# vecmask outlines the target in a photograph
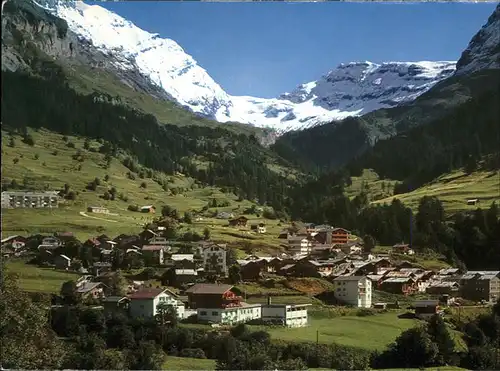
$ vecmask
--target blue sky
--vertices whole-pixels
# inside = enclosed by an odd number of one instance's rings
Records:
[[[176,41],[231,95],[249,95],[261,97],[274,97],[291,90],[301,83],[315,80],[342,62],[369,60],[373,62],[395,61],[442,60],[457,60],[468,43],[494,10],[496,3],[418,3],[408,4],[327,2],[323,3],[291,3],[273,2],[243,3],[171,2],[138,2],[108,2],[99,4],[131,21],[141,28]]]

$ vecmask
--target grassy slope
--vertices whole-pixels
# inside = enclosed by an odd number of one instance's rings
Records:
[[[230,206],[216,210],[231,210],[237,215],[252,205],[249,201],[238,202],[235,195],[222,193],[218,188],[196,186],[193,180],[180,174],[174,176],[158,175],[168,178],[172,187],[181,187],[185,189],[181,194],[173,195],[169,192],[164,191],[160,185],[151,179],[140,179],[137,175],[135,180],[129,179],[126,174],[129,170],[120,163],[119,159],[113,158],[109,169],[103,168],[104,156],[99,153],[83,150],[84,138],[69,137],[68,141],[74,143],[76,148],[68,148],[61,135],[43,130],[31,133],[35,141],[35,147],[29,146],[16,137],[14,147],[2,146],[2,180],[9,182],[14,178],[21,186],[25,178],[40,188],[60,190],[67,182],[72,190],[80,192],[75,201],[68,201],[57,209],[50,210],[36,209],[24,209],[2,210],[2,236],[17,234],[50,233],[66,230],[73,231],[79,238],[84,239],[102,232],[114,237],[121,233],[134,233],[139,231],[144,223],[154,216],[128,211],[127,207],[132,204],[143,205],[154,204],[159,212],[162,206],[167,204],[178,209],[181,213],[191,210],[199,210],[213,198],[230,201]],[[280,244],[275,237],[281,228],[276,221],[257,219],[268,223],[268,233],[264,235],[257,235],[246,230],[241,231],[227,227],[227,221],[207,218],[190,226],[185,225],[180,231],[185,232],[188,228],[201,233],[205,227],[210,227],[213,239],[225,241],[236,244],[241,243],[241,247],[261,246],[263,250],[277,248]],[[128,201],[117,200],[113,201],[105,201],[99,197],[110,187],[116,187],[118,192],[128,197]],[[80,212],[86,211],[86,206],[98,205],[107,206],[113,215],[86,214],[92,217],[81,216]],[[96,177],[100,178],[101,184],[96,191],[85,190],[85,186]],[[79,150],[86,156],[84,162],[79,162],[71,157]],[[2,140],[5,145],[9,142],[7,135],[2,131]],[[143,181],[147,183],[147,189],[139,187]],[[108,182],[103,181],[106,174],[110,177]],[[90,145],[97,148],[99,144],[95,142]],[[81,171],[76,170],[78,165],[82,166]],[[256,219],[256,215],[248,217]],[[13,162],[17,157],[18,163]],[[57,155],[53,154],[57,150]]]
[[[27,264],[23,261],[16,261],[9,261],[6,266],[8,270],[17,274],[19,279],[19,284],[21,289],[30,292],[59,293],[63,283],[70,280],[74,280],[78,278],[78,274],[70,272],[57,271],[52,268],[40,268],[33,265]]]
[[[444,175],[430,183],[419,188],[411,192],[403,194],[393,195],[393,189],[396,181],[392,180],[381,180],[376,173],[371,170],[364,170],[362,177],[352,177],[352,185],[347,188],[347,194],[352,198],[361,191],[363,182],[367,184],[369,197],[373,204],[377,204],[390,203],[393,198],[397,198],[414,210],[417,209],[419,200],[424,196],[436,196],[441,200],[446,211],[450,213],[467,210],[473,210],[479,206],[483,208],[487,208],[495,201],[500,203],[500,171],[492,172],[480,171],[467,175],[462,171],[458,171]],[[482,202],[477,206],[468,206],[465,201],[470,198],[479,198]],[[383,183],[385,186],[385,191],[383,188]]]
[[[191,358],[181,357],[167,356],[162,368],[164,370],[216,370],[216,360]]]
[[[268,329],[273,339],[279,339],[287,341],[301,341],[314,342],[318,339],[320,343],[335,343],[348,346],[353,346],[373,350],[379,350],[383,349],[394,340],[401,332],[414,326],[418,322],[411,319],[400,319],[397,317],[398,313],[392,312],[366,317],[350,316],[344,316],[333,318],[310,318],[308,327],[304,328],[295,328],[289,329],[276,327]]]

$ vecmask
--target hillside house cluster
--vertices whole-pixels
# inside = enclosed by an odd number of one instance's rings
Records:
[[[327,256],[336,253],[343,252],[348,254],[361,253],[363,249],[361,241],[355,240],[351,240],[351,232],[343,228],[336,228],[326,225],[312,226],[311,224],[307,224],[297,231],[292,232],[288,229],[284,230],[280,233],[279,238],[287,240],[286,248],[288,253],[295,256],[305,256],[311,254],[317,256]]]

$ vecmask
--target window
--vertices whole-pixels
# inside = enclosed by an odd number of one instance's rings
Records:
[[[207,315],[207,312],[205,311],[201,311],[200,314],[201,315],[203,316]]]
[[[218,312],[216,311],[212,311],[212,316],[218,316]]]

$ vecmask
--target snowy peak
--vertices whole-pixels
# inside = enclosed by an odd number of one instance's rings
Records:
[[[362,115],[381,108],[388,108],[411,101],[428,90],[438,82],[452,75],[455,70],[455,62],[451,61],[437,62],[390,62],[379,64],[368,62],[353,62],[340,65],[316,81],[300,85],[292,92],[283,94],[277,99],[262,99],[251,97],[231,97],[234,106],[229,109],[228,115],[221,115],[216,118],[223,123],[228,120],[247,122],[257,126],[271,127],[280,132],[303,129],[327,122],[344,119],[349,116],[355,116]]]
[[[484,69],[496,69],[500,68],[500,2],[493,13],[489,18],[487,22],[472,39],[466,49],[457,63],[457,70],[456,74],[472,73]]]
[[[40,2],[40,5],[67,22],[69,29],[83,39],[92,43],[94,47],[116,59],[116,67],[126,70],[136,68],[143,74],[149,77],[152,82],[163,89],[180,104],[195,112],[212,118],[217,111],[223,111],[231,105],[229,97],[225,92],[208,74],[204,69],[173,40],[160,38],[158,34],[152,34],[137,27],[133,23],[102,7],[96,5],[90,6],[80,1],[51,1]]]

